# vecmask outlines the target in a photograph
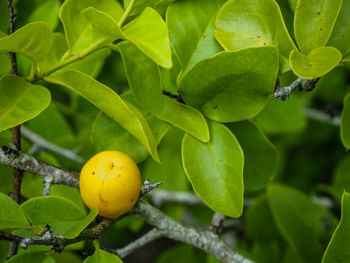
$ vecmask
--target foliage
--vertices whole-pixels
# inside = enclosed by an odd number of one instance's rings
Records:
[[[350,186],[350,157],[346,151],[350,149],[350,0],[92,0],[58,0],[15,1],[16,31],[9,35],[7,1],[0,0],[0,145],[11,146],[10,128],[22,124],[38,135],[54,144],[77,154],[86,160],[99,151],[118,150],[127,153],[138,163],[143,177],[163,182],[163,189],[173,192],[195,193],[204,203],[189,207],[184,204],[165,204],[160,207],[175,219],[198,225],[208,224],[214,211],[229,217],[228,221],[241,224],[244,230],[230,246],[244,256],[256,262],[349,262]],[[83,204],[78,192],[66,186],[53,185],[49,196],[42,196],[42,179],[26,173],[23,181],[20,206],[7,195],[12,190],[12,170],[1,164],[0,169],[0,230],[28,237],[41,236],[47,223],[54,234],[70,239],[76,238],[82,231],[98,222],[97,209],[88,210]],[[8,262],[122,262],[118,257],[96,246],[94,253],[89,241],[83,245],[67,247],[61,257],[53,254],[48,245],[22,250]],[[70,170],[80,171],[82,164],[53,150],[42,149],[25,136],[21,152],[32,154],[39,160]],[[145,227],[140,220],[127,218],[112,225],[113,235],[106,233],[101,240],[104,245],[120,246],[133,239],[132,231],[142,232]],[[177,246],[151,257],[154,262],[170,262],[175,258],[185,262],[216,262],[213,258],[190,246]],[[286,102],[272,97],[277,82],[286,87],[298,78],[320,80],[311,94],[293,94]],[[19,76],[11,75],[11,61],[8,52],[16,52]],[[334,209],[328,209],[316,202],[313,197],[322,195],[331,200]],[[4,262],[9,243],[0,241],[0,261]],[[235,237],[230,227],[224,227],[225,234]],[[245,200],[252,201],[248,208],[244,207]],[[88,252],[78,255],[75,250]]]

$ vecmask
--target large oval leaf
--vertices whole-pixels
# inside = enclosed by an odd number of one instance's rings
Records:
[[[72,239],[79,235],[81,231],[87,227],[97,215],[98,211],[94,209],[88,214],[74,203],[71,201],[65,198],[57,196],[47,196],[43,197],[38,197],[32,198],[22,204],[21,206],[26,212],[31,220],[33,225],[44,228],[47,223],[55,235],[60,235],[66,238]]]
[[[123,263],[123,261],[113,254],[102,250],[101,249],[97,249],[93,255],[86,258],[83,262],[84,263]]]
[[[16,255],[15,256],[10,258],[6,263],[51,263],[55,263],[55,260],[50,256],[49,256],[47,252],[37,251],[28,251],[30,252],[26,252]]]
[[[297,43],[300,51],[306,54],[315,49],[319,47],[325,46],[331,34],[339,13],[342,4],[342,0],[299,0],[296,8],[294,20],[294,32]]]
[[[171,124],[176,127],[181,129],[201,140],[207,142],[209,139],[209,133],[206,121],[202,114],[195,109],[187,105],[180,103],[175,100],[165,96],[161,92],[162,89],[159,68],[156,64],[143,54],[133,45],[127,42],[124,42],[118,45],[118,47],[123,59],[129,83],[134,95],[136,101],[140,104],[147,110],[153,114],[158,118]]]
[[[159,161],[156,142],[152,132],[147,122],[137,108],[135,107],[131,109],[131,105],[127,105],[119,96],[116,92],[87,75],[78,71],[70,69],[65,69],[67,70],[59,71],[52,76],[44,77],[47,81],[61,85],[73,90],[82,96],[110,117],[116,121],[129,132],[145,146],[155,160]]]
[[[0,229],[5,229],[26,228],[30,228],[31,226],[28,220],[24,210],[11,198],[8,196],[0,192]]]
[[[350,254],[349,250],[350,242],[350,193],[344,192],[342,196],[341,207],[341,219],[332,237],[331,241],[330,241],[322,259],[322,263],[335,263],[333,262],[350,263]]]
[[[350,93],[346,95],[346,96],[344,99],[344,105],[343,110],[341,116],[341,122],[340,126],[341,138],[343,144],[348,151],[350,148]]]
[[[288,32],[282,16],[281,11],[275,0],[231,0],[224,5],[219,12],[216,21],[216,29],[215,34],[216,38],[226,50],[235,50],[249,47],[271,45],[275,46],[278,48],[280,56],[280,72],[287,72],[290,68],[288,58],[291,50],[296,49],[295,45]]]
[[[133,43],[144,53],[156,63],[161,66],[165,68],[172,68],[172,58],[168,33],[168,29],[164,21],[160,15],[153,9],[147,7],[139,16],[122,28],[124,34],[126,38]]]
[[[194,190],[201,199],[213,210],[222,214],[233,217],[239,217],[243,209],[243,167],[244,159],[242,150],[236,138],[227,127],[217,122],[211,121],[209,123],[211,139],[208,143],[203,143],[187,134],[184,136],[182,144],[182,154],[183,164],[186,174],[192,185]]]
[[[300,52],[293,50],[290,55],[290,62],[293,72],[299,77],[306,79],[312,79],[321,77],[329,72],[338,65],[342,58],[341,52],[335,48],[331,47],[321,47],[315,49],[311,51],[306,55]]]
[[[13,127],[31,119],[38,115],[41,112],[50,104],[51,98],[49,90],[42,86],[36,85],[32,85],[21,78],[13,75],[5,75],[0,80],[0,101],[0,131]]]
[[[68,46],[70,53],[76,53],[87,48],[97,42],[99,39],[96,35],[94,36],[93,28],[91,24],[86,18],[86,15],[81,12],[88,7],[92,7],[99,11],[104,12],[116,21],[119,21],[124,12],[122,8],[118,2],[114,0],[106,0],[102,1],[98,0],[92,0],[88,1],[84,0],[67,0],[62,4],[59,15],[63,25]]]
[[[166,15],[166,21],[169,28],[169,35],[175,52],[180,62],[182,68],[182,72],[179,78],[191,67],[199,60],[214,55],[222,49],[214,37],[214,21],[218,10],[224,1],[222,0],[195,0],[193,1],[177,1],[169,6]]]
[[[342,52],[343,56],[346,57],[350,52],[350,15],[349,17],[350,11],[350,0],[343,0],[342,6],[335,25],[334,26],[332,33],[328,41],[327,45],[335,47]]]
[[[237,138],[243,150],[245,163],[244,168],[244,182],[245,190],[254,191],[265,187],[275,177],[277,166],[277,151],[273,144],[269,141],[261,130],[251,122],[245,121],[246,122],[231,123],[227,125]]]
[[[208,118],[221,122],[232,122],[244,120],[252,117],[259,113],[265,105],[269,96],[273,93],[278,71],[278,56],[276,48],[271,46],[265,47],[256,47],[235,51],[225,51],[220,53],[213,57],[202,60],[195,65],[182,79],[180,89],[184,99],[188,104],[201,109]]]
[[[17,30],[12,34],[6,37],[0,38],[0,52],[14,52],[19,53],[25,56],[34,62],[38,62],[45,58],[49,51],[51,47],[52,43],[52,33],[50,29],[46,23],[40,22],[33,22],[22,27]]]
[[[322,255],[323,248],[322,246],[323,240],[329,238],[334,226],[336,223],[334,218],[326,208],[316,204],[306,195],[289,187],[275,184],[270,186],[267,193],[269,205],[276,224],[282,235],[294,251],[300,255],[307,263],[320,262]]]

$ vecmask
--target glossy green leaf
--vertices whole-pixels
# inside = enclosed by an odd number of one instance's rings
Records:
[[[303,112],[303,106],[299,98],[295,96],[293,96],[286,101],[282,101],[271,97],[268,102],[265,108],[254,118],[254,122],[258,124],[266,133],[273,134],[281,134],[296,133],[301,131],[305,128],[306,124],[306,118]]]
[[[258,190],[265,187],[274,177],[276,173],[277,163],[277,151],[273,144],[269,141],[261,130],[255,125],[248,121],[244,121],[246,122],[231,123],[227,125],[236,137],[244,152],[244,182],[245,190],[251,191]]]
[[[234,50],[251,47],[270,45],[276,46],[278,48],[280,56],[280,72],[287,72],[290,68],[288,59],[290,51],[296,49],[293,41],[290,36],[286,27],[279,7],[275,0],[231,0],[224,5],[219,12],[216,21],[216,30],[215,34],[216,38],[226,50]]]
[[[335,222],[335,220],[326,208],[316,204],[306,195],[289,187],[275,184],[270,186],[267,193],[269,205],[271,209],[273,217],[277,226],[285,240],[286,240],[292,249],[303,258],[304,262],[312,263],[320,262],[322,256],[323,248],[322,244],[323,240],[329,238]]]
[[[24,210],[11,198],[8,196],[0,192],[0,229],[5,229],[26,228],[30,228],[31,226],[28,220]]]
[[[59,12],[60,5],[60,1],[56,0],[47,0],[43,1],[39,1],[38,5],[29,16],[28,21],[29,22],[43,21],[43,22],[47,23],[51,30],[53,30],[57,27],[59,20],[58,14]]]
[[[21,78],[13,75],[4,75],[0,80],[0,98],[2,98],[0,102],[0,131],[13,127],[31,119],[38,115],[41,112],[50,104],[51,96],[49,90],[42,86],[36,85],[32,85]]]
[[[343,0],[341,9],[331,35],[328,41],[327,45],[330,46],[336,47],[337,49],[341,51],[344,57],[350,54],[350,16],[349,17],[350,11],[350,1],[348,0]]]
[[[38,197],[32,198],[22,204],[21,207],[25,210],[32,222],[32,224],[38,227],[44,227],[48,224],[55,235],[60,235],[66,238],[72,239],[79,235],[94,219],[97,215],[98,211],[97,209],[92,209],[88,215],[79,207],[71,201],[65,198],[57,196],[47,196],[43,197]]]
[[[212,210],[231,217],[239,217],[243,209],[243,165],[244,161],[243,152],[235,136],[231,133],[229,129],[223,125],[213,121],[209,121],[211,140],[207,143],[203,143],[187,134],[184,137],[182,144],[182,153],[183,165],[187,176],[190,181],[195,192]]]
[[[325,46],[332,32],[334,25],[336,22],[342,3],[342,0],[299,0],[296,8],[294,22],[294,32],[297,44],[301,52],[307,54],[311,51],[317,48]]]
[[[306,79],[312,79],[321,77],[329,72],[339,64],[342,58],[342,55],[340,51],[332,47],[321,47],[315,49],[311,51],[306,55],[300,52],[293,50],[290,55],[290,62],[293,72],[299,77]]]
[[[144,53],[156,63],[161,66],[165,68],[172,68],[172,60],[170,44],[167,26],[162,18],[154,9],[150,8],[146,8],[139,16],[122,28],[124,34],[126,38],[134,44]]]
[[[116,150],[121,151],[128,154],[136,163],[143,161],[147,158],[149,154],[146,148],[129,133],[121,126],[117,123],[101,112],[97,117],[94,122],[92,129],[92,139],[96,148],[98,152],[102,151],[111,150]],[[151,128],[155,137],[157,144],[159,143],[167,131],[169,127],[169,125],[159,120],[149,113],[145,113],[145,117]],[[121,98],[132,104],[134,103],[131,93],[122,94]]]
[[[275,47],[270,46],[266,47],[256,47],[235,51],[225,51],[220,53],[213,57],[202,60],[195,65],[182,79],[180,88],[182,96],[186,103],[202,110],[208,118],[221,122],[232,122],[244,120],[252,117],[259,113],[265,105],[269,96],[273,93],[277,76],[278,68],[278,55]]]
[[[155,160],[159,161],[156,141],[150,128],[147,122],[142,115],[137,113],[137,109],[131,109],[119,96],[116,92],[85,74],[71,69],[67,69],[45,78],[47,81],[61,85],[73,90],[86,99],[118,123],[129,132],[145,146]]]
[[[9,54],[5,53],[0,53],[0,75],[11,72],[11,62]],[[6,34],[0,31],[0,39],[7,36]]]
[[[155,10],[164,8],[172,2],[176,1],[174,0],[135,0],[134,3],[133,7],[130,13],[130,16],[136,15],[140,13],[147,7],[151,7],[155,9]],[[132,0],[124,0],[124,8],[126,9],[129,5],[131,1]]]
[[[52,43],[52,33],[50,29],[46,23],[40,22],[33,22],[22,27],[17,30],[12,34],[6,37],[0,38],[0,52],[15,52],[21,54],[25,56],[34,62],[38,62],[44,59],[48,53],[51,47]]]
[[[350,148],[350,93],[346,95],[346,96],[344,99],[344,103],[343,110],[341,116],[341,122],[340,127],[341,139],[343,144],[348,151]]]
[[[214,34],[215,29],[214,22],[218,10],[224,1],[220,0],[195,0],[193,1],[177,1],[170,5],[166,14],[166,20],[169,30],[170,39],[175,52],[181,64],[182,72],[179,78],[197,62],[202,59],[214,55],[222,49],[215,39]]]
[[[68,46],[70,53],[77,53],[95,44],[100,40],[96,36],[91,23],[86,19],[86,15],[82,13],[83,10],[90,7],[100,11],[96,16],[99,14],[103,19],[102,23],[110,29],[113,25],[107,25],[105,21],[111,21],[107,18],[113,18],[116,23],[120,19],[124,12],[122,8],[118,2],[114,0],[106,0],[102,1],[98,0],[92,0],[88,1],[84,0],[67,0],[62,4],[59,15],[63,25]],[[106,13],[110,17],[106,18],[102,12]]]
[[[199,139],[205,142],[209,140],[209,133],[206,121],[200,112],[187,105],[178,102],[174,99],[169,98],[161,93],[162,88],[160,76],[159,67],[139,51],[138,51],[136,47],[126,41],[118,45],[118,47],[123,59],[129,83],[134,95],[136,101],[158,118],[171,124],[176,127],[181,129]]]
[[[350,263],[350,253],[349,249],[350,235],[350,193],[344,192],[342,197],[341,206],[341,219],[332,237],[331,241],[330,241],[322,259],[322,263],[332,263],[336,262],[343,263]]]
[[[26,252],[21,254],[15,255],[5,262],[7,263],[55,263],[55,261],[52,257],[48,255],[50,253],[39,251],[29,251],[31,252]]]
[[[83,262],[84,263],[123,263],[123,261],[113,254],[100,249],[97,249],[93,255],[86,258]]]

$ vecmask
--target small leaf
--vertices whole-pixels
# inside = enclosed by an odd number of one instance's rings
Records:
[[[102,1],[98,0],[93,0],[89,1],[83,0],[67,0],[62,4],[59,15],[63,25],[68,46],[69,52],[72,53],[77,53],[95,44],[99,39],[94,36],[93,28],[91,24],[86,18],[86,16],[81,12],[85,9],[90,7],[95,9],[99,11],[100,17],[104,17],[103,18],[104,25],[108,28],[113,26],[105,23],[111,20],[103,16],[103,12],[109,15],[110,18],[114,19],[115,23],[122,17],[124,11],[118,2],[114,0],[106,0]]]
[[[209,140],[209,133],[206,121],[202,114],[193,108],[187,105],[178,102],[174,99],[167,97],[161,93],[162,91],[159,68],[156,64],[143,54],[133,45],[127,42],[123,42],[117,46],[117,47],[121,54],[123,60],[129,83],[135,98],[135,100],[147,110],[161,120],[165,121],[182,130],[205,142]]]
[[[256,47],[235,51],[225,51],[220,53],[215,56],[199,61],[182,79],[180,88],[182,96],[186,103],[202,110],[207,117],[216,121],[223,122],[232,122],[244,120],[253,117],[261,111],[267,102],[268,97],[273,93],[277,76],[278,68],[278,59],[277,48],[270,46],[265,47]]]
[[[350,93],[346,95],[344,99],[344,105],[343,110],[341,116],[341,122],[340,126],[341,138],[343,144],[348,151],[350,148]]]
[[[350,54],[350,16],[349,17],[350,9],[350,1],[348,0],[343,0],[341,9],[331,35],[328,41],[327,46],[332,46],[336,48],[341,51],[344,57]]]
[[[235,136],[231,133],[229,129],[223,125],[213,121],[209,122],[211,138],[210,142],[204,143],[185,133],[182,144],[182,153],[183,165],[187,176],[195,192],[210,208],[219,213],[232,217],[239,217],[243,209],[243,167],[244,159],[242,150]]]
[[[0,229],[5,229],[26,228],[30,228],[31,226],[28,220],[24,210],[11,198],[8,196],[0,192]]]
[[[25,252],[21,254],[18,254],[10,258],[10,259],[5,262],[7,263],[39,263],[55,263],[55,260],[50,256],[49,256],[47,252],[37,251],[28,251],[30,252]]]
[[[244,121],[246,122],[231,123],[227,125],[236,137],[243,150],[245,163],[244,166],[244,182],[245,190],[252,191],[264,188],[275,176],[277,167],[277,151],[273,144],[269,141],[261,130],[255,125],[248,121]]]
[[[217,13],[223,2],[222,0],[196,0],[192,1],[177,1],[169,6],[166,15],[166,20],[169,30],[170,39],[177,57],[179,60],[181,65],[182,71],[179,78],[197,62],[202,59],[214,55],[223,49],[221,47],[214,37],[214,29],[215,31],[214,21]]]
[[[335,218],[331,214],[326,208],[316,204],[306,195],[298,191],[286,186],[274,184],[269,187],[267,192],[269,205],[275,222],[280,232],[291,248],[301,256],[305,262],[311,263],[314,262],[320,262],[322,255],[322,244],[324,239],[328,239],[331,232],[336,222]]]
[[[97,249],[93,255],[86,258],[83,262],[84,263],[123,263],[123,261],[113,254],[102,250],[101,249]]]
[[[332,263],[336,262],[345,263],[350,263],[350,254],[349,250],[350,240],[350,193],[344,192],[342,196],[341,207],[341,219],[336,229],[333,234],[332,238],[329,243],[322,259],[322,263]]]
[[[36,85],[32,85],[21,78],[13,75],[4,75],[0,80],[0,101],[0,131],[16,126],[37,116],[41,112],[50,104],[51,98],[49,90],[42,86]]]
[[[44,59],[48,53],[51,47],[52,43],[52,33],[50,29],[46,23],[40,22],[33,22],[22,27],[17,30],[12,34],[6,37],[0,38],[0,52],[15,52],[21,54],[25,56],[34,62],[38,62]]]
[[[331,34],[339,13],[342,4],[342,0],[299,0],[296,8],[294,20],[294,32],[297,44],[301,52],[306,54],[315,49],[321,47],[325,46]]]
[[[145,146],[155,160],[159,161],[156,142],[151,130],[144,117],[136,112],[137,109],[131,109],[119,96],[116,92],[87,75],[72,69],[67,69],[62,71],[57,72],[53,76],[45,77],[47,81],[64,86],[78,93],[114,120],[116,121],[129,132]]]
[[[288,59],[290,51],[296,49],[295,45],[289,34],[285,24],[278,4],[273,0],[230,0],[221,9],[217,15],[215,37],[226,50],[234,50],[251,47],[270,45],[276,46],[278,48],[280,56],[280,70],[282,73],[288,71],[290,67]]]
[[[87,216],[85,211],[84,211],[71,201],[65,198],[57,196],[47,196],[43,197],[38,197],[32,198],[22,204],[21,207],[25,210],[32,222],[32,224],[38,227],[44,227],[48,224],[52,232],[56,235],[60,235],[66,238],[72,239],[79,235],[93,220],[97,216],[98,210],[96,209],[91,210]]]
[[[299,77],[307,79],[312,79],[321,77],[329,72],[339,64],[342,58],[342,54],[336,48],[330,47],[321,47],[315,49],[311,51],[306,55],[300,52],[293,50],[290,55],[290,62],[293,72]]]
[[[125,37],[139,48],[139,49],[156,63],[161,66],[165,68],[172,68],[172,58],[171,53],[170,44],[167,27],[161,16],[153,9],[147,7],[139,16],[122,28],[124,33]]]

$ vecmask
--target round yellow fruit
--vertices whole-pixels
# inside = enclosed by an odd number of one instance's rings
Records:
[[[101,217],[113,218],[128,212],[134,205],[139,198],[141,186],[141,177],[140,172],[135,162],[126,154],[118,151],[104,151],[93,156],[83,167],[80,176],[80,193],[83,200],[90,209],[97,208]]]

